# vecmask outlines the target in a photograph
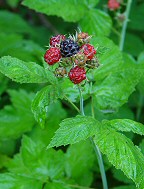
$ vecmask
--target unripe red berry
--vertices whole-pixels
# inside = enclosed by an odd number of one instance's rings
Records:
[[[81,82],[86,79],[86,72],[84,68],[76,66],[77,67],[72,68],[69,73],[68,75],[70,80],[75,84],[79,84]]]
[[[96,51],[92,45],[88,44],[83,44],[85,45],[82,45],[81,49],[82,49],[84,54],[86,55],[89,60],[93,59],[93,58],[96,53]]]
[[[50,65],[52,65],[59,61],[61,57],[61,53],[59,49],[60,48],[52,47],[48,50],[47,50],[44,56],[44,58],[45,62],[46,62]]]
[[[59,35],[61,34],[54,36],[51,38],[50,39],[50,44],[52,47],[56,47],[56,46],[60,45],[61,41],[65,40],[66,39],[64,35]]]
[[[87,34],[89,33],[82,32],[80,33],[79,33],[77,37],[79,45],[80,44],[89,43],[90,42],[90,38],[92,38]]]
[[[111,10],[116,10],[120,8],[120,3],[116,0],[109,0],[108,3],[108,8]]]

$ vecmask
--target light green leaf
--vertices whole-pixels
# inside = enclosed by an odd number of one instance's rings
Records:
[[[23,3],[23,5],[27,6],[30,8],[35,10],[36,11],[47,14],[48,15],[55,15],[59,17],[62,17],[65,21],[74,22],[78,21],[79,20],[85,15],[85,11],[88,10],[88,6],[94,5],[93,1],[92,0],[90,1],[72,0],[66,1],[68,0],[62,0],[64,1],[59,0],[55,1],[56,0],[48,0],[50,1],[40,0],[42,1],[37,0],[33,1],[34,0],[24,0]]]
[[[52,140],[48,146],[48,148],[54,147],[55,146],[57,147],[62,145],[73,144],[86,139],[93,135],[95,130],[95,127],[100,124],[99,122],[91,117],[83,116],[78,116],[74,118],[68,118],[64,120],[60,123],[60,127],[56,132]]]
[[[102,80],[107,76],[108,76],[113,73],[119,72],[119,70],[123,68],[123,59],[122,54],[117,46],[109,39],[105,37],[96,37],[94,36],[91,40],[91,42],[97,50],[97,56],[100,63],[100,65],[98,69],[94,69],[92,73],[90,73],[94,78],[97,82],[97,80]],[[90,76],[88,75],[88,77],[92,77]]]
[[[67,185],[69,184],[64,183],[47,183],[45,187],[43,188],[46,189],[73,189],[69,186]]]
[[[83,31],[87,32],[91,35],[93,34],[97,36],[104,36],[104,35],[106,36],[110,34],[112,23],[110,16],[106,14],[106,13],[99,10],[93,9],[90,10],[86,12],[86,16],[85,16],[81,19],[79,23],[82,30]]]
[[[32,103],[32,111],[34,114],[35,119],[38,121],[42,128],[43,127],[45,126],[45,122],[47,117],[47,113],[49,108],[49,104],[50,105],[56,102],[58,98],[63,98],[63,94],[61,90],[58,86],[54,86],[51,85],[47,86],[37,93]]]
[[[144,135],[144,125],[142,124],[129,119],[113,119],[115,120],[107,121],[106,120],[106,125],[107,123],[110,127],[115,129],[119,131],[129,132],[131,131],[135,133],[140,135]]]
[[[49,82],[49,80],[44,68],[43,68],[39,65],[35,63],[29,62],[25,62],[16,58],[14,58],[10,56],[5,56],[1,58],[0,59],[0,72],[2,73],[14,81],[22,83],[42,83]]]
[[[140,144],[139,146],[141,150],[141,151],[143,154],[144,156],[144,139],[143,139]]]
[[[144,157],[140,151],[140,149],[133,144],[131,140],[126,137],[126,136],[122,134],[117,132],[113,129],[105,125],[96,130],[96,131],[94,139],[95,144],[100,148],[101,152],[105,154],[108,158],[108,159],[117,169],[121,169],[127,177],[133,180],[138,188],[143,189],[144,187]]]
[[[5,189],[29,189],[27,188],[34,189],[38,189],[42,188],[42,182],[37,179],[35,179],[28,177],[24,177],[19,175],[8,173],[4,173],[0,174],[0,188]]]
[[[139,68],[135,63],[129,56],[125,55],[124,60],[126,60],[124,64],[119,67],[119,70],[113,72],[113,69],[105,79],[100,82],[96,82],[93,87],[94,95],[95,93],[96,102],[99,107],[99,108],[104,110],[106,109],[111,110],[109,109],[116,110],[121,106],[128,101],[128,98],[133,91],[134,91],[136,86],[138,83],[141,76],[141,71],[139,71]]]

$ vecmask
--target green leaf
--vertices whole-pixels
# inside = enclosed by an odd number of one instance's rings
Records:
[[[144,11],[143,12],[144,8],[144,3],[140,4],[136,4],[138,5],[132,7],[132,10],[130,12],[130,23],[129,21],[128,26],[130,29],[142,31],[144,30],[144,25],[141,23],[143,23]]]
[[[95,93],[96,102],[99,108],[104,110],[105,109],[111,110],[112,109],[116,110],[121,106],[128,101],[128,98],[133,91],[134,91],[136,86],[138,83],[141,76],[141,71],[139,71],[139,68],[135,63],[132,58],[126,55],[124,57],[125,63],[119,67],[119,70],[113,72],[113,69],[105,79],[100,82],[96,82],[93,87],[94,95]]]
[[[47,116],[48,108],[49,110],[49,105],[50,105],[56,102],[58,98],[63,98],[63,94],[61,90],[58,86],[54,86],[51,85],[47,86],[37,93],[33,101],[32,106],[32,111],[34,114],[35,119],[36,119],[41,126],[42,127],[44,127]]]
[[[35,122],[30,107],[33,96],[33,95],[26,92],[22,90],[18,91],[9,90],[9,94],[11,95],[11,99],[13,104],[13,106],[5,106],[5,108],[4,109],[0,111],[0,138],[3,139],[10,139],[17,138],[27,131],[30,131],[33,126]]]
[[[144,139],[143,139],[140,144],[139,146],[141,150],[141,151],[143,154],[144,156]]]
[[[25,62],[16,58],[14,58],[9,56],[5,56],[1,58],[0,59],[0,72],[2,73],[14,81],[22,83],[42,83],[49,82],[49,80],[46,73],[44,68],[43,68],[39,65],[35,63],[29,62]]]
[[[42,181],[41,183],[38,179],[34,179],[29,177],[24,177],[19,175],[8,173],[2,173],[4,174],[0,174],[0,188],[5,189],[27,189],[29,188],[34,189],[38,189],[42,188]]]
[[[92,35],[93,34],[99,36],[101,36],[106,35],[106,36],[110,34],[112,23],[110,16],[106,14],[106,13],[99,10],[93,9],[90,10],[85,13],[87,15],[85,16],[81,19],[79,23],[82,30],[83,31],[87,32]]]
[[[136,189],[136,187],[132,185],[126,185],[124,186],[120,186],[112,188],[113,189]]]
[[[144,125],[142,124],[129,119],[116,119],[106,122],[106,125],[107,123],[110,127],[115,129],[119,131],[129,132],[131,131],[135,133],[140,135],[144,135]]]
[[[73,145],[70,145],[65,155],[66,157],[65,165],[66,171],[68,178],[74,179],[77,184],[84,186],[90,186],[92,182],[93,178],[92,174],[92,170],[94,165],[95,155],[91,144],[90,141],[86,140]]]
[[[23,5],[27,6],[30,8],[35,10],[36,11],[47,14],[48,15],[55,15],[59,17],[61,17],[66,21],[71,22],[75,22],[79,20],[85,15],[85,11],[89,9],[87,8],[93,6],[98,2],[94,3],[93,0],[88,1],[74,0],[68,0],[70,1],[65,0],[61,1],[61,0],[54,1],[56,0],[48,0],[50,1],[40,0],[42,1],[37,0],[33,1],[34,0],[24,0],[23,3]]]
[[[0,13],[0,24],[1,32],[8,33],[30,33],[32,32],[32,28],[17,14],[12,13],[7,11],[1,10]]]
[[[17,6],[20,1],[18,0],[6,0],[9,5],[13,8],[17,7]]]
[[[97,56],[100,63],[100,65],[98,69],[94,69],[92,73],[93,76],[96,81],[98,80],[102,80],[107,76],[108,76],[113,73],[117,73],[119,70],[123,68],[123,59],[122,54],[117,46],[109,39],[105,37],[93,37],[91,40],[91,42],[97,50],[98,55]],[[90,76],[88,75],[88,77],[92,77]]]
[[[141,94],[143,95],[144,91],[144,75],[143,77],[144,73],[144,52],[141,52],[139,56],[138,57],[138,64],[139,68],[142,73],[142,76],[138,85],[138,88]]]
[[[46,184],[47,185],[43,188],[46,189],[73,189],[65,183],[50,183]]]
[[[139,36],[131,34],[132,33],[127,33],[126,36],[124,48],[124,51],[134,56],[138,56],[140,52],[144,49],[144,45],[143,42]],[[133,41],[133,43],[130,42]],[[140,48],[137,48],[138,47]]]
[[[39,180],[43,183],[45,183],[49,180],[54,181],[52,180],[62,179],[64,176],[64,166],[65,158],[63,153],[61,150],[55,151],[54,149],[46,150],[44,144],[39,141],[35,142],[30,138],[26,136],[24,136],[22,141],[22,145],[19,154],[15,155],[13,159],[9,162],[7,167],[9,171],[13,174],[18,175],[20,175],[25,178],[30,178],[35,180]]]
[[[126,136],[122,134],[117,132],[113,129],[105,125],[100,127],[96,130],[94,140],[95,144],[100,148],[101,152],[105,154],[108,158],[108,159],[117,169],[121,169],[127,177],[133,180],[138,188],[143,189],[144,187],[144,174],[143,170],[144,164],[144,157],[140,151],[140,149],[133,144],[131,140],[126,137]]]
[[[73,144],[86,139],[93,135],[95,130],[95,127],[100,124],[99,122],[91,117],[83,116],[78,116],[74,118],[68,118],[64,120],[60,123],[60,127],[56,132],[52,140],[48,146],[48,148],[54,147],[55,146],[57,147],[62,145]]]

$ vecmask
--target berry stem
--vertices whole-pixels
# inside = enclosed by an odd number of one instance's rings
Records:
[[[123,24],[121,34],[119,46],[119,49],[122,51],[124,47],[125,38],[127,26],[129,14],[130,12],[132,1],[133,0],[128,0],[127,3],[125,15],[125,19]]]
[[[80,112],[80,111],[78,107],[65,95],[64,97],[73,107],[79,114]]]
[[[108,189],[107,181],[105,172],[104,165],[101,153],[98,146],[96,145],[95,144],[92,137],[90,137],[90,140],[92,144],[97,157],[99,166],[102,179],[103,185],[103,189]],[[84,109],[84,102],[82,92],[80,87],[78,84],[78,88],[80,97],[80,109],[81,115],[85,116]],[[94,118],[94,110],[93,101],[92,102],[93,116]]]

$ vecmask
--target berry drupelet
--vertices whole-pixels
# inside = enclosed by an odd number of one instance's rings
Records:
[[[66,39],[64,35],[59,35],[61,34],[55,36],[51,38],[50,39],[50,46],[55,47],[60,45],[61,41],[62,41]]]
[[[52,47],[48,50],[47,50],[44,56],[44,58],[45,62],[46,62],[50,65],[52,65],[56,63],[60,60],[61,56],[61,53],[59,49],[60,48]]]
[[[84,80],[86,79],[86,73],[85,69],[78,66],[77,66],[73,68],[72,68],[69,73],[68,75],[70,80],[75,84],[79,84],[80,83]]]
[[[93,58],[96,53],[96,51],[92,45],[88,44],[84,44],[84,46],[83,44],[81,48],[83,52],[85,54],[89,60],[93,59]]]
[[[79,43],[73,42],[75,41],[71,39],[67,39],[63,41],[60,43],[60,49],[62,57],[70,57],[78,53],[78,52],[80,48],[78,44]]]

